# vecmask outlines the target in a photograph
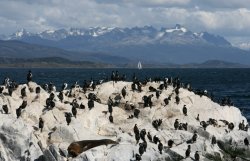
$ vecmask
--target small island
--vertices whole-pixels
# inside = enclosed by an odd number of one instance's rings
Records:
[[[132,82],[123,81],[113,72],[112,80],[95,82],[89,81],[80,86],[78,83],[69,88],[66,83],[58,90],[53,84],[39,85],[31,80],[32,74],[27,76],[28,84],[19,84],[7,81],[1,87],[0,103],[2,107],[0,114],[0,133],[1,141],[0,160],[46,160],[50,161],[63,160],[77,160],[88,161],[93,160],[122,161],[126,160],[137,161],[141,160],[146,161],[168,160],[173,161],[181,160],[185,161],[198,160],[250,160],[249,140],[250,135],[246,118],[242,115],[240,110],[227,98],[222,99],[221,102],[214,102],[212,96],[206,91],[194,91],[190,84],[182,84],[179,78],[151,79],[139,81],[134,74]]]

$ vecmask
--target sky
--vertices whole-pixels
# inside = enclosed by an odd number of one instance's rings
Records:
[[[7,35],[23,28],[31,32],[39,32],[50,29],[57,29],[74,27],[79,28],[83,28],[99,26],[116,27],[129,27],[151,25],[158,28],[165,27],[169,28],[175,26],[175,24],[181,24],[192,31],[199,32],[206,31],[223,36],[233,43],[250,42],[250,0],[0,0],[0,34],[4,34]]]

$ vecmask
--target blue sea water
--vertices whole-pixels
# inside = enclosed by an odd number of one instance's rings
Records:
[[[33,74],[33,80],[39,84],[43,84],[53,82],[59,89],[64,82],[67,82],[69,85],[73,84],[77,81],[81,85],[84,80],[90,80],[91,78],[94,80],[99,80],[105,78],[110,78],[111,72],[117,70],[121,74],[126,74],[127,80],[131,80],[133,73],[135,73],[138,78],[142,80],[147,77],[163,77],[161,78],[170,77],[179,77],[183,83],[190,83],[194,89],[201,89],[209,91],[207,92],[212,92],[215,97],[219,98],[227,96],[230,97],[236,107],[240,108],[244,116],[250,121],[250,69],[143,69],[141,70],[135,69],[74,69],[70,68],[60,69],[43,69],[35,68],[31,69]],[[26,75],[29,69],[19,68],[9,68],[7,69],[0,69],[0,80],[4,80],[5,77],[8,77],[12,80],[14,80],[19,83],[26,83]]]

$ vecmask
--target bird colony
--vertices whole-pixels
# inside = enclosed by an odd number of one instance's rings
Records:
[[[29,82],[11,87],[1,86],[0,95],[0,161],[7,161],[64,161],[68,160],[81,161],[155,161],[164,160],[168,161],[217,160],[225,161],[236,160],[250,160],[250,154],[249,143],[250,135],[246,118],[241,113],[239,109],[229,104],[222,105],[213,101],[207,94],[198,94],[187,87],[181,86],[173,82],[165,81],[128,82],[124,81],[109,81],[96,84],[86,84],[82,87],[77,84],[69,88],[66,83],[58,92],[53,85],[41,86],[29,80]]]

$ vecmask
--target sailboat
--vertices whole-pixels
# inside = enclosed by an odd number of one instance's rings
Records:
[[[139,70],[142,69],[142,65],[140,61],[138,63],[138,68]]]

